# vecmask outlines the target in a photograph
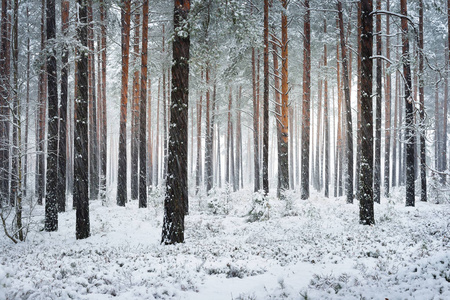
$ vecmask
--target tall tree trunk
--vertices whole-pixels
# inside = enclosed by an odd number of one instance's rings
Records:
[[[375,223],[374,219],[373,196],[373,172],[372,168],[373,164],[373,116],[372,93],[372,70],[373,62],[371,58],[373,50],[373,18],[372,16],[373,4],[372,0],[361,0],[361,19],[362,31],[360,43],[361,43],[361,89],[359,97],[361,102],[361,164],[359,177],[360,185],[360,223],[367,225],[371,225]]]
[[[235,174],[235,163],[234,148],[235,150],[234,143],[234,136],[233,121],[233,117],[231,112],[233,108],[232,99],[232,89],[230,85],[229,96],[229,100],[228,123],[228,132],[227,137],[229,145],[228,150],[226,150],[230,152],[229,160],[228,162],[229,176],[228,180],[232,188],[232,192],[236,192],[237,188]]]
[[[58,182],[57,166],[58,136],[58,97],[57,74],[57,70],[56,57],[52,50],[47,55],[48,97],[48,135],[47,133],[48,145],[47,166],[48,166],[46,175],[47,179],[47,186],[45,206],[45,231],[56,231],[58,228],[58,199],[57,194],[60,192],[57,190]],[[47,0],[46,11],[46,25],[47,41],[52,42],[56,37],[55,2],[54,0]]]
[[[27,27],[27,45],[26,50],[27,48],[26,77],[26,94],[25,117],[25,138],[24,147],[25,151],[24,156],[24,164],[23,168],[24,172],[23,177],[23,197],[26,198],[27,196],[27,192],[28,184],[27,186],[28,172],[28,146],[29,142],[28,137],[30,124],[29,119],[30,95],[30,80],[31,58],[31,53],[30,48],[31,48],[29,15],[30,16],[29,12],[29,8],[27,5],[26,9]],[[0,205],[1,208],[1,202]]]
[[[241,116],[242,86],[239,86],[237,98],[236,103],[236,143],[235,172],[235,177],[234,175],[235,181],[236,189],[240,189],[240,183],[242,176],[241,177],[242,165],[242,139],[241,120]]]
[[[67,150],[67,112],[68,90],[68,75],[69,71],[68,66],[68,49],[66,44],[63,44],[61,56],[62,56],[61,63],[62,61],[61,76],[61,94],[59,110],[59,132],[58,155],[58,212],[65,212],[66,192],[66,172],[67,166],[66,162]],[[67,32],[69,23],[69,13],[70,1],[63,1],[61,4],[61,14],[62,32],[64,36],[67,36]]]
[[[12,21],[12,31],[8,30],[10,33],[10,39],[12,43],[11,48],[12,59],[13,75],[11,99],[12,104],[9,108],[12,109],[12,139],[10,151],[11,159],[10,200],[10,205],[15,206],[18,199],[20,182],[19,181],[19,148],[18,127],[20,127],[19,106],[19,102],[20,100],[18,94],[19,89],[18,80],[18,57],[19,53],[18,42],[18,21],[18,4],[17,0],[14,0],[13,15],[13,21],[10,15],[9,19],[10,27]]]
[[[269,7],[268,0],[264,0],[264,49],[263,68],[264,72],[263,103],[263,148],[262,171],[262,183],[265,196],[269,193],[268,168],[269,146],[269,24]]]
[[[161,113],[160,109],[160,105],[161,99],[160,100],[161,84],[161,80],[162,79],[158,78],[158,93],[157,97],[156,122],[156,140],[155,151],[156,155],[155,160],[155,186],[158,186],[159,184],[160,165],[159,161],[161,156],[160,155],[160,140],[161,136],[160,131],[160,117],[159,117]],[[191,148],[192,146],[193,148],[193,144],[191,140]],[[193,137],[193,134],[191,134],[191,137]],[[191,159],[192,163],[193,159]],[[193,120],[193,118],[190,119]],[[190,152],[193,153],[193,151]]]
[[[424,56],[423,58],[424,41],[423,32],[424,34],[423,21],[423,0],[419,0],[419,38],[418,42],[419,52],[419,96],[420,112],[419,110],[421,126],[425,125],[425,114],[424,91]],[[420,134],[420,165],[421,187],[421,201],[427,202],[427,196],[426,159],[426,149],[425,132],[424,127],[423,126]],[[448,13],[450,13],[450,0],[448,2]],[[450,33],[449,38],[450,40]]]
[[[385,74],[386,72],[385,80],[386,84],[385,93],[385,151],[384,174],[384,179],[385,197],[390,197],[390,156],[391,134],[392,129],[391,124],[391,77],[389,69],[391,65],[388,61],[385,65]],[[390,58],[390,16],[386,14],[386,57],[389,62]],[[386,10],[389,11],[390,7],[390,1],[388,0],[386,2]]]
[[[127,201],[127,154],[126,147],[127,141],[126,134],[127,111],[128,89],[128,81],[130,34],[130,20],[131,0],[122,0],[121,18],[122,20],[122,79],[120,119],[119,148],[118,182],[117,185],[117,205],[124,206]]]
[[[324,170],[325,168],[324,191],[325,197],[329,198],[330,171],[330,131],[329,118],[330,120],[328,106],[329,106],[328,101],[328,91],[327,68],[327,46],[324,42],[324,66],[325,70],[324,89],[324,97],[323,101],[324,105],[324,145],[325,157]],[[324,19],[324,32],[326,35],[327,31],[326,19]]]
[[[392,129],[393,127],[393,134],[392,165],[392,178],[391,183],[394,188],[397,184],[397,156],[398,134],[398,121],[399,99],[399,93],[398,89],[399,83],[399,78],[398,74],[396,74],[395,79],[395,93],[394,100],[395,104],[394,115],[394,119]],[[396,58],[398,61],[398,53]]]
[[[202,182],[202,162],[201,164],[202,158],[202,111],[203,91],[200,91],[200,95],[199,99],[197,103],[197,148],[196,171],[196,194],[200,193]],[[203,71],[201,71],[201,80],[203,83]]]
[[[143,3],[142,37],[141,68],[140,97],[139,110],[139,207],[143,208],[147,207],[147,154],[146,150],[147,146],[147,120],[146,116],[147,112],[147,65],[148,43],[148,17],[149,5],[148,0],[144,0]]]
[[[406,206],[415,206],[415,174],[414,170],[415,150],[416,142],[415,144],[414,121],[413,100],[411,96],[411,82],[410,59],[409,49],[408,26],[408,21],[405,17],[407,16],[407,5],[406,0],[401,0],[401,14],[404,16],[401,21],[402,29],[403,33],[402,38],[403,66],[403,70],[405,81],[405,119],[406,127],[405,131],[406,143]]]
[[[133,43],[134,53],[132,57],[133,79],[131,112],[132,110],[131,139],[131,149],[130,153],[131,159],[131,200],[135,200],[138,199],[139,193],[139,173],[138,169],[139,163],[139,144],[140,146],[139,137],[139,119],[140,115],[139,106],[140,95],[139,84],[139,70],[138,65],[139,57],[140,21],[140,15],[139,11],[140,3],[136,2],[134,18],[134,32]]]
[[[225,181],[227,185],[231,184],[231,178],[232,174],[230,174],[230,156],[231,146],[232,122],[231,118],[232,100],[231,88],[230,87],[229,95],[227,117],[227,130],[226,151],[226,156],[225,161],[226,159],[225,168]]]
[[[210,85],[210,76],[209,63],[207,63],[206,70],[206,105],[205,118],[206,124],[205,147],[205,172],[206,188],[206,192],[209,193],[213,186],[213,177],[212,164],[213,142],[213,137],[212,139],[213,131],[213,127],[211,120]]]
[[[88,49],[89,47],[88,64],[89,96],[89,174],[89,191],[91,199],[98,199],[99,184],[98,153],[98,137],[97,133],[98,129],[97,122],[97,103],[95,77],[95,56],[94,31],[93,8],[93,0],[88,0]]]
[[[256,75],[255,49],[252,47],[252,75],[253,109],[253,133],[254,155],[254,192],[258,192],[260,189],[260,163],[259,156],[260,158],[259,149],[259,108],[260,106],[256,89],[257,84]]]
[[[305,0],[304,4],[306,9],[304,17],[304,31],[303,29],[304,36],[303,43],[304,41],[303,62],[303,91],[302,114],[302,152],[301,179],[301,199],[305,200],[309,198],[309,179],[310,141],[310,108],[311,86],[311,79],[310,75],[311,65],[310,31],[310,19],[309,0]],[[282,96],[284,96],[287,91],[287,77],[286,79],[285,88],[283,83],[282,86]],[[287,47],[287,35],[283,41],[283,47]],[[283,56],[283,71],[287,66]],[[283,108],[286,102],[283,99]],[[283,18],[287,18],[284,14]],[[284,25],[287,26],[287,21]],[[287,139],[284,140],[287,144]],[[287,52],[286,54],[286,61],[287,59]]]
[[[106,96],[106,46],[107,48],[106,39],[106,16],[107,18],[106,5],[104,0],[100,0],[100,17],[101,39],[101,46],[100,50],[101,58],[101,87],[99,92],[101,104],[100,121],[100,138],[99,142],[100,148],[100,184],[101,189],[100,196],[103,202],[106,200],[106,194],[107,150],[107,119]]]
[[[322,102],[322,85],[323,81],[319,76],[318,82],[318,86],[317,109],[317,119],[316,134],[315,153],[314,176],[314,181],[313,183],[316,189],[319,191],[321,190],[320,181],[320,144],[321,134]],[[319,70],[321,67],[321,63],[319,63]]]
[[[78,50],[77,71],[77,86],[75,106],[75,125],[74,148],[75,152],[74,159],[74,201],[76,204],[76,239],[83,239],[90,236],[89,202],[88,187],[88,178],[87,174],[88,166],[88,54],[86,49],[88,45],[87,4],[87,0],[78,0],[78,10],[79,20],[77,30],[77,36],[80,43],[83,47]]]
[[[338,9],[339,21],[340,35],[342,56],[343,74],[344,89],[345,99],[346,130],[347,153],[347,174],[346,181],[347,203],[353,203],[353,129],[352,124],[351,101],[350,96],[349,77],[348,64],[347,51],[347,47],[345,42],[343,21],[342,4],[340,0],[338,0]]]
[[[38,79],[40,83],[38,92],[39,98],[39,118],[37,126],[38,127],[37,134],[37,154],[36,161],[37,159],[36,170],[36,192],[38,200],[37,201],[38,205],[43,205],[42,201],[45,195],[45,134],[46,118],[47,92],[46,87],[47,83],[46,62],[42,62]],[[41,53],[44,53],[45,49],[45,32],[45,0],[41,0]]]
[[[361,101],[357,101],[357,140],[356,167],[355,165],[356,171],[356,176],[359,176],[360,172],[361,162],[361,127],[362,129],[361,122]],[[358,40],[357,61],[357,97],[361,96],[360,95],[361,89],[361,48],[361,44]],[[361,1],[358,1],[357,6],[358,4],[357,19],[358,19],[357,24],[357,37],[361,37],[362,32],[361,13]],[[356,181],[356,199],[359,200],[360,198],[360,189],[359,184],[360,182],[358,178]]]
[[[380,203],[381,193],[381,116],[382,88],[382,62],[380,57],[376,61],[376,105],[375,128],[375,148],[374,167],[373,165],[374,173],[374,202]],[[381,15],[377,13],[376,20],[376,55],[381,57],[382,53],[381,34]],[[381,10],[381,0],[377,0],[376,7],[377,10]]]
[[[187,130],[188,120],[189,72],[189,57],[190,39],[189,32],[183,35],[179,34],[174,36],[173,45],[172,81],[171,98],[171,111],[169,141],[168,174],[166,182],[167,190],[164,205],[164,218],[162,236],[162,243],[167,244],[181,243],[184,242],[184,217],[187,210],[188,202],[188,189],[187,156],[188,134]],[[190,0],[174,0],[174,31],[180,30],[187,21],[190,8]]]
[[[281,154],[282,156],[281,149],[282,140],[281,137],[281,131],[282,127],[281,118],[281,106],[280,87],[278,57],[277,48],[275,44],[273,44],[273,57],[274,79],[274,83],[275,113],[277,133],[277,155],[278,153],[277,162],[278,160],[277,169],[278,178],[277,187],[277,197],[280,198],[281,196],[281,175],[282,170],[281,162],[282,164]]]
[[[0,67],[2,71],[0,74],[1,78],[0,87],[0,115],[2,118],[0,121],[0,134],[1,132],[0,141],[0,207],[2,207],[2,202],[7,199],[9,199],[9,146],[10,142],[9,137],[10,111],[9,113],[10,89],[10,84],[9,80],[10,74],[10,52],[8,35],[8,17],[7,13],[9,0],[2,0],[1,31]]]

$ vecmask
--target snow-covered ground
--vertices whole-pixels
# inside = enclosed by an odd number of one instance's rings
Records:
[[[327,200],[315,193],[308,202],[300,200],[298,194],[292,193],[283,201],[271,197],[268,204],[260,203],[254,213],[261,212],[262,221],[248,222],[253,196],[248,190],[228,195],[223,191],[214,198],[191,197],[191,212],[186,218],[185,243],[171,246],[160,245],[162,214],[162,198],[154,195],[150,198],[148,209],[139,209],[136,202],[130,203],[124,208],[115,206],[113,198],[105,208],[98,200],[90,202],[91,238],[79,241],[75,240],[75,212],[70,210],[59,217],[59,231],[52,233],[39,231],[43,226],[43,207],[34,208],[33,214],[38,226],[32,227],[26,242],[15,245],[2,234],[0,238],[0,299],[251,299],[450,299],[450,204],[417,203],[415,208],[404,207],[403,192],[397,192],[390,200],[382,198],[382,205],[375,204],[376,226],[359,225],[358,204],[347,205],[344,198]]]

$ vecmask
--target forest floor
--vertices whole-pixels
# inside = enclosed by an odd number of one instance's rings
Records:
[[[185,243],[169,246],[160,245],[162,221],[162,196],[156,192],[151,195],[148,209],[138,209],[137,201],[129,202],[125,208],[115,206],[112,196],[105,207],[98,201],[90,201],[91,237],[84,240],[75,240],[75,211],[71,210],[59,215],[59,231],[51,233],[42,231],[44,220],[44,207],[35,207],[32,212],[32,224],[26,241],[15,245],[0,233],[0,299],[253,299],[450,299],[450,204],[416,203],[416,207],[408,208],[404,205],[404,190],[396,191],[390,199],[382,198],[382,203],[375,205],[375,226],[359,225],[359,204],[346,204],[344,197],[327,199],[314,193],[308,201],[299,200],[299,194],[291,193],[283,201],[271,196],[266,203],[246,189],[236,193],[217,192],[214,197],[191,197],[191,212],[186,218]]]

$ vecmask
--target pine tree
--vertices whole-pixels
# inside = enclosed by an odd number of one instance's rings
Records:
[[[77,37],[80,43],[83,47],[78,49],[77,72],[76,101],[75,99],[75,117],[74,152],[74,190],[73,195],[76,206],[76,239],[83,239],[90,236],[90,231],[88,181],[88,88],[88,54],[86,49],[88,45],[87,0],[77,0],[78,8],[79,24],[77,28]]]
[[[373,62],[371,58],[373,50],[373,18],[372,16],[373,4],[372,0],[361,0],[361,21],[362,31],[360,43],[361,43],[361,89],[359,97],[359,101],[361,101],[361,164],[359,177],[360,185],[359,184],[360,192],[360,222],[365,225],[371,225],[375,223],[374,219],[373,196],[373,125],[372,92],[372,70]]]
[[[45,231],[56,231],[58,228],[58,200],[57,196],[58,192],[57,188],[58,184],[57,164],[58,138],[58,94],[56,57],[52,50],[47,54],[48,98],[48,136],[47,176],[47,189],[45,205]],[[56,38],[55,1],[53,0],[47,0],[46,11],[46,25],[47,41],[50,42]]]
[[[169,138],[167,179],[166,184],[167,189],[164,204],[164,216],[162,234],[162,243],[167,244],[184,243],[184,219],[188,204],[187,164],[188,136],[188,108],[189,86],[189,63],[190,35],[188,31],[183,34],[175,34],[173,42],[173,56],[172,71],[173,77],[171,95],[171,113]],[[178,32],[183,29],[183,25],[187,22],[190,8],[190,0],[174,0],[174,31]]]

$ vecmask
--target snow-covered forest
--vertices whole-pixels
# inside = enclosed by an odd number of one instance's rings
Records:
[[[0,299],[450,299],[450,164],[448,127],[450,30],[450,0],[356,0],[179,0],[169,1],[153,0],[1,0],[0,31]]]

